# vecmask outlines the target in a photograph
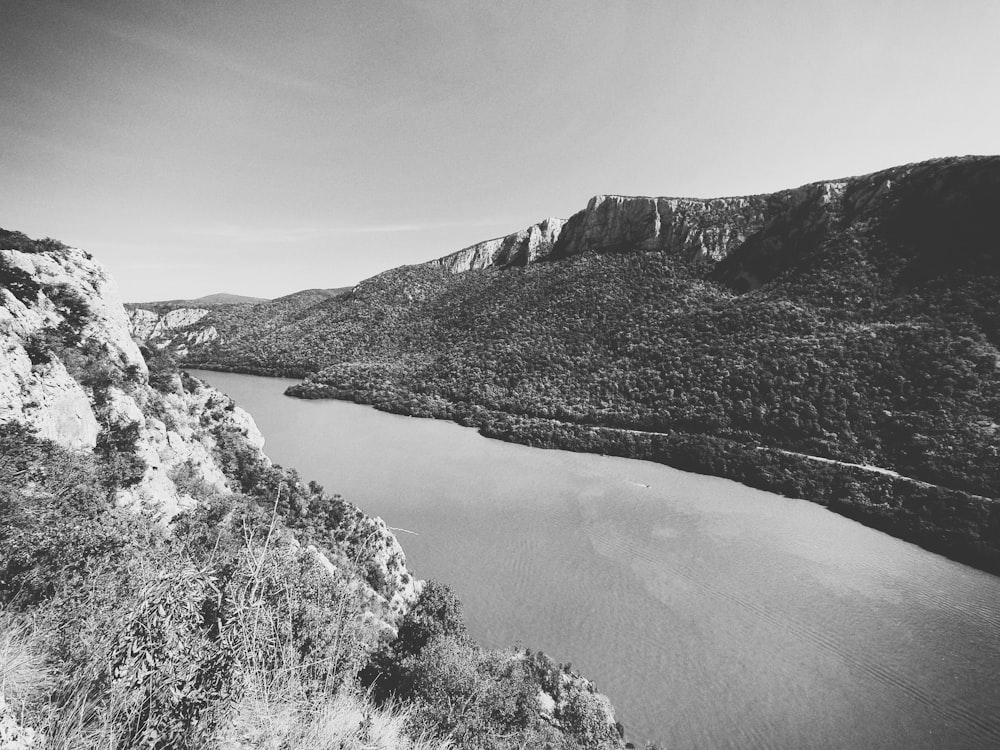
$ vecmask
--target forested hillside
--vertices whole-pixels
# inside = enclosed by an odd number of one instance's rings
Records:
[[[409,414],[444,417],[480,427],[486,434],[520,442],[647,458],[813,500],[922,545],[1000,571],[1000,370],[1000,157],[967,158],[905,166],[862,177],[819,183],[767,196],[712,200],[599,197],[531,253],[507,254],[458,274],[446,262],[399,268],[369,279],[338,299],[240,307],[207,316],[196,326],[215,325],[219,338],[191,349],[186,361],[197,366],[309,377],[289,392],[297,396],[348,398]]]

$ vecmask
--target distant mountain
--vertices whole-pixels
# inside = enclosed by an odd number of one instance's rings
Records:
[[[808,499],[947,554],[1000,571],[1000,254],[1000,156],[943,159],[761,195],[712,199],[597,196],[566,221],[553,219],[420,265],[398,268],[368,279],[340,297],[295,299],[210,311],[190,331],[214,327],[215,337],[188,348],[187,362],[205,367],[308,377],[292,395],[355,399],[390,411],[454,419],[506,440],[651,459]]]
[[[145,307],[180,307],[184,306],[191,307],[226,305],[237,305],[254,304],[267,301],[267,298],[254,297],[224,293],[216,293],[193,299],[178,299],[132,304]]]
[[[127,305],[133,337],[157,349],[166,349],[179,358],[187,357],[190,347],[203,346],[218,338],[218,327],[228,330],[234,327],[255,325],[266,331],[295,319],[305,310],[350,291],[348,288],[311,289],[250,305],[190,306],[186,304],[154,303],[134,303]],[[285,374],[276,368],[271,374]]]
[[[181,299],[134,303],[128,303],[128,307],[138,307],[149,309],[189,307],[212,307],[226,305],[252,305],[273,301],[267,298],[255,297],[225,293],[217,293],[193,299]],[[275,301],[293,298],[302,299],[319,300],[337,296],[349,291],[352,287],[339,287],[341,288],[310,289],[275,298]]]
[[[203,305],[242,304],[254,304],[259,302],[266,301],[267,298],[254,297],[224,293],[216,293],[191,300],[192,303]]]
[[[310,302],[318,302],[329,298],[336,297],[349,292],[353,287],[346,287],[320,289],[318,288],[304,290],[280,297],[273,300],[275,302],[286,302],[293,301],[303,304]]]

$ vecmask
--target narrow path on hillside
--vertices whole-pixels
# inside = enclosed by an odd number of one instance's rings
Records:
[[[755,446],[756,450],[763,451],[772,451],[786,455],[813,461],[857,469],[907,481],[923,487],[937,487],[941,486],[901,474],[893,470],[868,464],[849,462],[767,446]],[[599,429],[629,434],[646,435],[670,436],[672,433],[624,428],[620,428],[598,425],[592,425]],[[550,419],[552,423],[569,425],[576,423],[564,422],[560,420]]]

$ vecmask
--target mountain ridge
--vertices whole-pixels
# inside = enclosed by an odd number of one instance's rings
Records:
[[[705,241],[704,227],[698,226],[697,215],[726,207],[746,208],[744,229],[763,230],[765,224],[810,202],[838,202],[849,184],[854,185],[853,209],[859,211],[891,189],[892,179],[905,179],[915,172],[937,169],[960,163],[988,162],[998,157],[983,155],[970,155],[962,157],[944,157],[882,169],[859,176],[820,180],[770,193],[758,193],[710,198],[632,195],[610,193],[591,196],[585,208],[566,219],[547,218],[522,230],[471,245],[455,252],[418,264],[440,267],[454,273],[493,267],[502,268],[567,257],[585,250],[609,250],[624,243],[638,250],[667,249],[688,254],[691,261],[705,258],[718,263],[747,238],[737,227],[728,227],[730,233],[714,234]],[[534,233],[544,236],[544,242],[536,241],[529,253],[524,243]],[[660,240],[664,226],[671,230],[664,240]],[[630,214],[626,223],[619,220],[622,213]],[[611,231],[607,232],[608,215],[612,216]],[[631,224],[624,232],[621,224]],[[612,238],[602,240],[602,233]],[[696,226],[687,226],[689,220]]]

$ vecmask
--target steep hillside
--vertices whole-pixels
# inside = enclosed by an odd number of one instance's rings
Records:
[[[312,307],[349,292],[351,288],[330,288],[305,290],[254,305],[203,307],[192,306],[186,303],[133,303],[127,305],[132,334],[137,340],[145,342],[157,350],[165,349],[175,356],[184,359],[191,347],[203,347],[218,338],[220,329],[226,331],[228,339],[233,331],[252,326],[265,333],[302,318]],[[278,367],[267,371],[273,375],[285,375],[285,371]]]
[[[263,440],[251,418],[227,397],[177,370],[169,356],[137,346],[111,280],[86,252],[0,230],[0,512],[0,740],[22,747],[124,748],[311,747],[320,739],[339,747],[364,748],[378,736],[385,748],[438,748],[448,738],[468,747],[513,747],[532,742],[569,747],[622,746],[609,703],[588,682],[538,654],[483,651],[467,637],[455,599],[444,586],[413,580],[398,542],[382,521],[269,461],[262,451]],[[179,321],[197,322],[200,312],[169,311],[149,330],[160,334]]]
[[[903,166],[860,177],[815,183],[776,194],[711,200],[599,196],[565,222],[551,221],[422,265],[395,269],[361,283],[347,295],[281,312],[260,305],[202,319],[190,331],[215,326],[219,338],[191,349],[186,361],[202,366],[309,377],[294,396],[351,398],[394,411],[455,419],[509,440],[648,458],[813,500],[926,546],[995,570],[1000,566],[1000,426],[1000,382],[998,378],[1000,263],[1000,157],[967,157]]]

